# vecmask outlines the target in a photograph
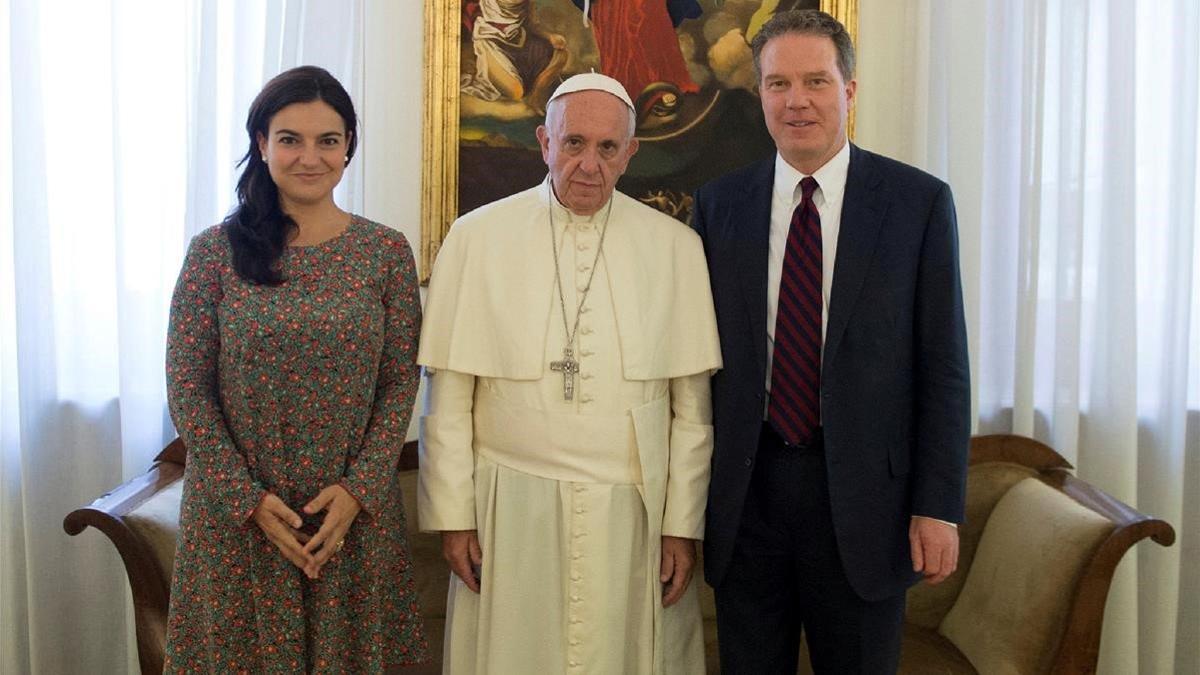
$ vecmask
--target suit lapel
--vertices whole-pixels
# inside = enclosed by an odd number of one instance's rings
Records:
[[[749,333],[761,374],[760,381],[765,379],[766,370],[767,314],[767,273],[771,202],[774,177],[774,157],[759,164],[746,184],[741,201],[732,204],[728,221],[736,230],[729,239],[738,242],[739,250],[737,260],[744,301],[747,313]]]
[[[851,153],[844,196],[831,291],[822,370],[827,372],[840,343],[870,265],[887,205],[880,189],[881,177],[872,156],[851,144]]]

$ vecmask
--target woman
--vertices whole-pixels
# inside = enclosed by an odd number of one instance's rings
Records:
[[[341,210],[331,196],[356,148],[356,117],[349,95],[327,71],[301,66],[273,78],[252,103],[246,125],[250,145],[237,187],[238,205],[224,222],[199,234],[191,243],[172,299],[167,356],[168,396],[172,417],[188,453],[167,635],[166,672],[374,672],[425,660],[425,646],[407,550],[405,519],[395,471],[417,389],[416,353],[421,315],[411,249],[402,234]]]

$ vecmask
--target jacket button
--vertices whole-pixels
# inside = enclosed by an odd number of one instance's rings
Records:
[[[751,457],[747,457],[744,462],[746,467],[748,467],[752,466],[753,460]]]
[[[822,398],[826,400],[830,399],[832,394],[827,392],[822,394]]]

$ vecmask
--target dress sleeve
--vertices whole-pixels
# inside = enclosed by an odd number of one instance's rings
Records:
[[[384,313],[384,342],[380,359],[373,404],[362,447],[348,468],[342,484],[360,503],[369,518],[385,508],[390,484],[394,479],[415,401],[418,379],[418,369],[415,363],[421,318],[420,303],[412,251],[406,240],[400,239],[395,244],[399,253],[399,262],[388,274],[383,297]]]
[[[235,445],[226,427],[219,397],[218,370],[220,339],[217,308],[222,296],[221,271],[224,265],[222,251],[217,245],[222,233],[218,230],[200,234],[190,244],[171,302],[166,355],[168,405],[176,429],[187,448],[187,470],[191,488],[203,495],[203,501],[221,517],[240,524],[248,520],[267,492],[250,474],[244,456]]]
[[[662,528],[663,535],[702,540],[704,529],[704,514],[711,468],[711,459],[714,440],[712,422],[710,372],[706,372],[670,379],[670,391],[672,414],[666,500]]]
[[[476,378],[472,375],[446,370],[440,370],[429,376],[425,414],[421,418],[418,508],[421,531],[465,530],[476,529],[474,479],[473,422],[473,398]]]

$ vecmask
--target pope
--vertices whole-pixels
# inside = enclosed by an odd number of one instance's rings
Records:
[[[702,626],[693,573],[697,541],[702,539],[712,446],[710,376],[722,365],[711,293],[700,239],[690,228],[613,189],[637,149],[632,102],[619,82],[591,72],[569,78],[552,94],[537,134],[549,173],[541,184],[463,215],[451,228],[433,268],[418,359],[427,374],[428,392],[422,426],[418,510],[422,530],[442,532],[443,550],[451,569],[445,648],[446,673],[555,672],[692,673],[704,670]]]

